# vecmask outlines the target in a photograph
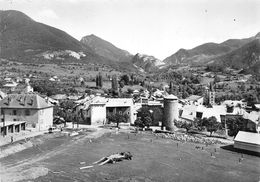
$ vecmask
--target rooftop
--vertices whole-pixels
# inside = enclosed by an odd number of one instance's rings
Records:
[[[197,101],[198,99],[203,98],[203,96],[193,95],[192,95],[187,98],[185,99],[188,100],[193,101]]]
[[[239,131],[234,140],[234,141],[248,143],[258,145],[260,145],[260,135],[257,133],[253,133],[249,132]]]
[[[177,96],[171,94],[171,95],[166,96],[163,98],[167,99],[171,100],[169,99],[176,100],[178,99]]]
[[[41,109],[51,107],[53,106],[50,104],[44,99],[38,95],[36,94],[10,94],[2,100],[0,102],[0,107],[3,108],[19,108],[36,109]]]

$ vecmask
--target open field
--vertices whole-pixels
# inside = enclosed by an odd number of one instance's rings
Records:
[[[258,157],[244,154],[243,159],[240,163],[239,158],[241,154],[220,148],[217,146],[204,146],[203,150],[194,148],[202,145],[190,143],[182,143],[175,141],[169,139],[159,138],[152,134],[145,134],[111,133],[106,131],[102,137],[89,139],[92,137],[85,135],[80,135],[74,138],[62,137],[53,137],[48,138],[31,148],[25,150],[14,155],[9,156],[0,160],[1,166],[1,170],[0,174],[10,181],[12,179],[24,181],[28,181],[30,178],[34,181],[42,182],[49,181],[61,182],[80,181],[143,181],[147,182],[152,181],[159,181],[163,182],[170,181],[237,181],[259,181],[260,173],[260,158]],[[90,165],[102,157],[120,151],[130,151],[133,155],[133,159],[129,161],[124,161],[113,164],[107,164],[103,166],[95,166],[89,169],[79,170],[80,167]]]

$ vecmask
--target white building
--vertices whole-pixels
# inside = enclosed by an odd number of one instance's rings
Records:
[[[80,113],[83,109],[84,113],[84,116],[90,125],[103,125],[108,122],[107,121],[107,117],[111,114],[115,114],[116,113],[129,116],[128,117],[128,123],[132,123],[133,124],[136,119],[136,107],[134,106],[133,99],[131,98],[106,98],[99,96],[95,96],[97,97],[87,97],[81,100],[77,101],[74,102],[79,104],[78,105],[75,112]]]
[[[53,125],[53,106],[51,105],[42,98],[36,94],[10,94],[2,100],[0,102],[0,107],[2,111],[2,120],[5,122],[13,122],[13,123],[21,121],[25,121],[26,123],[26,127],[33,128],[39,131],[47,129]]]
[[[260,153],[260,135],[256,133],[247,132],[241,131],[239,131],[234,140],[234,148],[256,152]]]
[[[202,105],[204,100],[203,96],[193,95],[192,95],[187,98],[185,99],[187,100],[189,104]]]

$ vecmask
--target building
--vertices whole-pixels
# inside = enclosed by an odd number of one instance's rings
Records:
[[[215,103],[215,92],[213,91],[209,91],[209,103],[210,105],[214,105]]]
[[[17,86],[19,84],[13,81],[8,81],[7,83],[2,86],[9,92],[13,92]]]
[[[187,100],[189,104],[202,105],[204,100],[203,96],[193,95],[192,95],[187,98],[185,99]]]
[[[209,88],[208,94],[209,104],[211,105],[215,105],[215,93],[216,95],[213,83],[210,84],[210,90]]]
[[[164,117],[163,126],[167,128],[165,129],[172,131],[176,129],[175,124],[174,126],[174,121],[177,121],[179,118],[178,100],[178,98],[177,97],[173,95],[170,95],[164,98]]]
[[[2,113],[2,122],[6,123],[10,122],[14,123],[19,122],[26,122],[26,127],[28,127],[39,131],[47,129],[53,125],[53,106],[48,103],[47,101],[36,94],[10,94],[2,100],[0,102],[0,106]]]
[[[109,115],[118,113],[116,114],[127,115],[128,117],[127,122],[133,124],[136,119],[136,108],[135,106],[132,98],[107,98],[99,96],[93,97],[90,96],[74,102],[78,104],[76,108],[76,112],[81,114],[84,115],[84,119],[86,120],[86,123],[93,125],[103,125],[107,123],[107,119]]]
[[[249,132],[239,131],[234,140],[234,148],[245,150],[249,151],[256,152],[260,153],[260,135],[257,133],[253,133]]]
[[[128,117],[128,121],[126,122],[133,124],[136,119],[136,114],[134,114],[134,106],[133,99],[131,98],[109,98],[106,104],[106,112],[107,116],[113,113],[113,114],[117,113],[123,115],[127,115]]]

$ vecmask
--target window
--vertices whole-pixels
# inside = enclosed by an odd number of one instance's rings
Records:
[[[30,115],[30,110],[28,109],[25,110],[25,115],[28,116]]]
[[[17,111],[15,110],[13,110],[13,115],[17,115]]]

